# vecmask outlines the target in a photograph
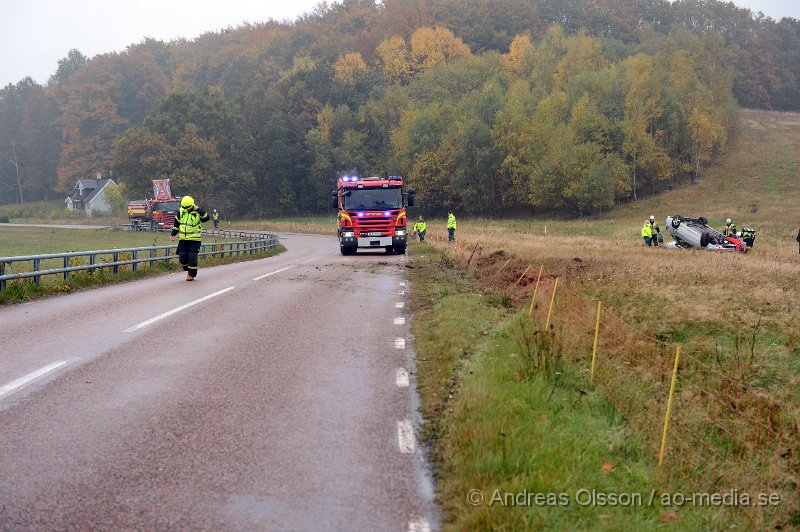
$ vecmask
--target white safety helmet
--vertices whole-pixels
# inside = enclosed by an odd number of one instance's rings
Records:
[[[732,223],[730,218],[729,218],[726,220],[726,224],[730,224]]]
[[[654,215],[650,215],[649,219],[651,223],[655,221],[655,219]]]

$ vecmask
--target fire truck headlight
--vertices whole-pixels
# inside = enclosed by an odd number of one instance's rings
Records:
[[[395,236],[405,236],[405,230],[400,229],[402,230],[396,230],[395,232]]]
[[[354,237],[354,231],[343,231],[342,233],[342,237],[346,238],[350,238]]]

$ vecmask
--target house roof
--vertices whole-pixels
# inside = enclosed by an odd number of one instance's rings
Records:
[[[107,178],[98,180],[94,179],[89,179],[79,180],[75,188],[76,192],[71,197],[73,202],[84,202],[88,204],[110,183],[114,183],[113,179]],[[79,184],[86,192],[86,194],[82,196],[78,195]]]

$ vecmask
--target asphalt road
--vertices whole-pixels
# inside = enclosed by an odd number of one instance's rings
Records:
[[[202,269],[192,284],[178,273],[78,292],[31,303],[0,308],[0,530],[67,529],[427,530],[439,527],[433,499],[431,477],[415,436],[418,418],[406,298],[405,257],[380,253],[342,257],[334,238],[308,235],[285,235],[286,254],[261,260]]]

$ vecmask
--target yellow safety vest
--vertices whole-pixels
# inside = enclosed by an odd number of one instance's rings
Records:
[[[426,222],[422,221],[417,221],[414,226],[414,230],[421,233],[422,232],[426,230]]]
[[[450,229],[456,229],[456,219],[453,213],[448,215],[447,228]]]
[[[646,221],[644,225],[641,232],[642,237],[645,237],[652,238],[652,226],[651,226],[649,221]]]
[[[181,207],[179,214],[179,240],[185,240],[200,241],[202,236],[202,228],[200,224],[200,214],[195,210],[188,211],[182,208]]]

